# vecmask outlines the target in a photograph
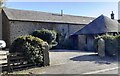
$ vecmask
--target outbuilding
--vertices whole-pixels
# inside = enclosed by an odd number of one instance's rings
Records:
[[[78,35],[77,36],[81,35],[80,36],[84,35],[85,37],[85,44],[81,45],[83,46],[81,47],[82,46],[78,44],[79,47],[77,48],[83,48],[86,50],[91,51],[95,51],[94,44],[95,37],[99,35],[108,34],[114,35],[119,33],[119,29],[120,29],[118,21],[113,19],[108,18],[107,16],[102,15],[100,16],[94,20],[84,27],[72,35],[74,36]]]
[[[22,10],[7,8],[3,8],[1,12],[1,17],[0,21],[1,19],[0,29],[1,27],[0,32],[0,39],[2,39],[7,43],[7,47],[9,47],[11,44],[18,36],[31,34],[34,30],[42,29],[43,28],[57,31],[58,34],[66,35],[63,37],[67,38],[82,28],[86,25],[90,23],[91,21],[95,19],[96,18],[90,17],[79,16],[67,15],[63,13],[58,14],[54,13],[50,13],[37,11],[26,10]],[[58,37],[58,42],[61,42],[59,38]]]

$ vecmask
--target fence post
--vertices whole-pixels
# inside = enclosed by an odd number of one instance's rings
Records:
[[[8,52],[7,57],[7,61],[8,71],[10,74],[11,70],[10,59],[10,54]]]
[[[50,62],[49,55],[49,47],[48,43],[44,42],[42,47],[44,48],[43,51],[43,56],[44,60],[43,58],[44,64],[43,62],[44,66],[46,66],[50,65],[49,62]]]

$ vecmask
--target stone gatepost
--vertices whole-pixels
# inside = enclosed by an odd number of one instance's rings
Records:
[[[105,43],[104,39],[100,38],[98,41],[98,54],[100,57],[104,57],[105,55]]]
[[[50,65],[49,52],[49,46],[47,42],[44,42],[42,46],[43,48],[42,47],[43,51],[43,58],[44,62],[43,65],[46,66]]]

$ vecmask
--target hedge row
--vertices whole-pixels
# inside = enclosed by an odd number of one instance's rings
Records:
[[[32,35],[21,36],[16,39],[12,44],[10,48],[10,52],[19,52],[23,53],[27,61],[28,59],[28,62],[33,63],[37,65],[42,66],[43,64],[43,56],[44,58],[43,53],[43,49],[47,49],[42,46],[45,42],[46,46],[49,46],[48,43],[50,44],[55,41],[56,37],[56,32],[51,30],[43,29],[41,30],[37,30],[32,33]]]
[[[42,44],[45,42],[39,38],[29,35],[27,36],[21,36],[16,39],[12,44],[11,49],[10,47],[10,52],[16,52],[16,51],[24,54],[24,55],[26,59],[27,61],[28,59],[28,62],[37,64],[38,65],[42,65],[43,63],[43,55]]]
[[[32,34],[32,36],[38,37],[39,38],[47,42],[49,43],[47,44],[52,44],[52,42],[55,42],[56,38],[56,32],[54,30],[42,29],[40,30],[35,30]]]
[[[120,35],[113,36],[111,35],[101,35],[103,36],[98,36],[95,40],[95,47],[97,51],[97,43],[98,39],[103,38],[105,41],[105,51],[107,55],[113,56],[117,56],[119,54],[120,50],[119,51],[120,47]]]

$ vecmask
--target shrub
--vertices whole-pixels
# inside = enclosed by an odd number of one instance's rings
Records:
[[[32,37],[33,36],[40,38],[45,41],[49,43],[49,44],[56,40],[56,32],[52,30],[44,29],[40,29],[42,30],[36,30],[32,33]]]
[[[118,47],[117,48],[119,56],[120,54],[120,35],[117,35],[115,38],[117,42]]]
[[[99,36],[96,38],[94,44],[95,42],[95,47],[97,51],[97,46],[98,42],[97,44],[99,38],[103,38],[105,41],[105,50],[106,54],[112,56],[117,55],[118,47],[118,43],[116,39],[116,36],[108,35],[101,35],[103,36]]]
[[[118,47],[117,42],[115,38],[110,38],[105,40],[105,43],[106,47],[105,45],[106,51],[106,53],[111,56],[113,56],[117,55],[117,45]]]
[[[12,44],[10,48],[10,52],[19,52],[23,53],[25,57],[28,61],[28,62],[33,63],[35,63],[37,65],[43,65],[43,51],[42,44],[45,42],[41,39],[36,37],[34,37],[30,35],[26,36],[21,36],[16,39]]]
[[[54,30],[42,29],[40,30],[35,30],[32,34],[32,36],[38,37],[39,38],[47,42],[49,42],[47,43],[51,46],[50,47],[58,45],[56,44],[58,43],[54,40],[56,40],[56,36],[57,34]]]

